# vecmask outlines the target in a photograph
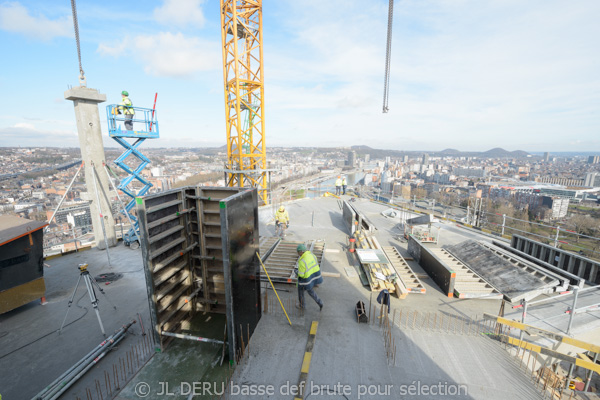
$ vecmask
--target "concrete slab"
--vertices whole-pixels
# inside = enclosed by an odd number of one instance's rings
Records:
[[[133,319],[140,313],[144,322],[148,323],[148,309],[140,250],[133,250],[120,244],[110,249],[112,267],[108,266],[106,252],[95,248],[46,261],[45,276],[47,305],[41,306],[38,300],[0,316],[0,376],[0,393],[7,399],[30,398],[78,361],[104,339],[83,281],[79,286],[62,334],[57,334],[67,311],[67,305],[79,277],[78,264],[88,263],[90,272],[94,277],[107,273],[120,273],[123,277],[107,285],[101,284],[108,298],[118,309],[113,309],[103,295],[98,293],[100,315],[107,334],[114,332],[122,325]],[[114,353],[102,360],[98,367],[108,367],[119,354],[124,355],[127,347],[140,339],[140,326],[136,323]],[[94,387],[91,372],[81,380],[77,387]],[[67,393],[77,393],[75,389]],[[78,393],[81,398],[84,392]]]
[[[249,345],[249,357],[237,368],[234,383],[264,383],[280,386],[297,384],[310,324],[315,320],[320,322],[308,382],[327,384],[341,383],[351,385],[356,400],[359,383],[383,392],[390,384],[389,398],[399,398],[402,385],[419,381],[423,384],[467,384],[468,393],[461,398],[540,398],[496,344],[484,338],[444,336],[434,332],[393,329],[398,353],[396,367],[388,365],[382,333],[378,326],[357,324],[354,312],[355,303],[361,299],[367,306],[375,303],[369,290],[362,285],[358,276],[345,274],[346,268],[357,268],[357,259],[348,251],[347,232],[343,223],[339,203],[336,198],[321,198],[286,204],[291,220],[288,238],[299,241],[323,239],[327,246],[321,266],[323,271],[341,273],[339,278],[324,278],[324,283],[316,291],[325,303],[322,313],[312,299],[307,299],[308,309],[303,313],[290,312],[291,327],[278,306],[263,316]],[[123,272],[123,278],[106,287],[107,293],[119,308],[116,312],[106,312],[105,304],[101,303],[101,312],[107,331],[113,330],[139,311],[147,322],[148,308],[140,251],[119,246],[110,253],[119,264],[108,269],[105,254],[96,249],[50,261],[46,276],[51,277],[48,292],[50,304],[44,307],[34,304],[0,317],[0,349],[15,353],[0,353],[0,392],[7,398],[29,398],[94,347],[102,338],[87,299],[76,297],[77,304],[88,309],[73,308],[69,319],[83,318],[68,327],[60,338],[52,332],[60,326],[67,302],[78,276],[76,268],[79,262],[88,261],[94,275],[106,272]],[[136,385],[146,381],[154,391],[163,382],[170,382],[173,389],[183,382],[222,382],[222,369],[213,369],[219,349],[199,343],[177,341],[163,354],[156,355],[125,389],[120,398],[134,398]],[[427,294],[391,300],[392,309],[409,308],[415,310],[475,319],[484,312],[497,314],[500,302],[496,300],[448,299],[430,279],[421,279]],[[355,201],[378,228],[376,235],[383,246],[394,245],[405,258],[408,254],[405,243],[394,238],[400,234],[394,221],[379,214],[389,206]],[[444,244],[460,242],[473,233],[450,225],[440,224],[445,231]],[[259,210],[261,236],[275,235],[269,208]],[[288,309],[292,308],[297,295],[292,286],[279,293]],[[406,260],[416,274],[424,273],[415,261]],[[177,396],[155,395],[146,398],[190,398],[180,392]],[[80,383],[94,389],[93,373]],[[67,398],[84,397],[83,392],[71,392]],[[133,334],[140,334],[136,325]],[[292,397],[277,395],[270,398]],[[275,298],[269,290],[269,299]],[[51,334],[40,339],[47,331]],[[263,395],[253,398],[269,398]]]
[[[348,398],[358,398],[359,385],[372,385],[370,390],[379,390],[382,398],[386,389],[391,398],[402,396],[403,386],[419,381],[423,384],[466,384],[469,392],[461,398],[537,398],[541,397],[518,371],[503,350],[486,338],[441,337],[435,333],[409,332],[398,329],[394,331],[398,353],[398,365],[394,367],[388,365],[381,331],[378,326],[356,324],[353,306],[360,299],[369,307],[371,293],[362,287],[357,277],[352,278],[343,273],[345,269],[357,262],[345,250],[344,237],[346,233],[341,225],[339,232],[327,230],[328,249],[340,246],[340,253],[325,252],[322,269],[342,273],[340,278],[328,279],[316,290],[326,305],[321,313],[310,302],[304,316],[294,319],[291,328],[282,314],[268,314],[263,317],[250,344],[250,358],[236,370],[233,382],[239,384],[272,385],[276,393],[272,395],[246,396],[250,398],[282,398],[281,390],[297,384],[311,321],[319,321],[319,326],[309,374],[309,384],[319,385],[328,392],[313,392],[313,397],[332,395],[343,385],[349,385],[352,395]],[[413,307],[422,311],[440,311],[448,314],[473,316],[484,309],[498,311],[499,301],[454,300],[443,297],[439,290],[432,287],[425,295],[400,300],[392,298],[392,307]],[[306,212],[298,215],[294,203],[287,206],[298,238],[303,240],[316,237],[324,232],[309,225],[303,215],[310,215],[309,203],[304,203],[301,210]],[[334,218],[337,212],[337,204],[329,199],[318,199],[311,203],[317,213]],[[372,219],[381,234],[391,240],[389,231],[394,229],[394,223],[382,227],[373,213]],[[432,286],[426,280],[422,284]],[[332,211],[325,211],[328,206]]]

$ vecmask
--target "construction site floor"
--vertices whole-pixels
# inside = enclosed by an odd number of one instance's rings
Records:
[[[119,382],[119,399],[160,398],[185,399],[220,398],[220,382],[241,385],[271,385],[276,392],[272,395],[226,394],[223,398],[294,398],[280,391],[298,384],[312,322],[318,322],[311,362],[308,369],[306,398],[428,398],[424,391],[435,386],[448,394],[457,389],[456,399],[542,398],[524,373],[500,344],[475,330],[468,321],[480,321],[483,313],[499,314],[500,300],[448,298],[414,261],[407,260],[412,269],[421,276],[427,294],[410,294],[404,299],[391,298],[391,336],[396,347],[395,362],[391,362],[385,344],[385,330],[371,311],[371,324],[357,324],[354,308],[357,301],[375,305],[376,294],[360,282],[356,257],[348,251],[348,236],[338,199],[329,197],[297,201],[286,205],[291,219],[287,239],[297,241],[324,240],[326,244],[321,267],[323,272],[340,273],[340,277],[327,277],[316,291],[325,304],[322,312],[310,297],[306,296],[307,309],[303,312],[296,309],[297,295],[296,286],[280,284],[280,296],[291,320],[290,326],[272,290],[265,290],[268,300],[262,304],[267,307],[248,345],[247,356],[233,369],[228,368],[226,359],[220,367],[221,346],[176,339],[163,353],[149,353],[139,350],[148,347],[148,335],[142,337],[139,324],[135,324],[124,341],[61,398],[74,399],[100,398],[98,385],[107,386],[106,374],[112,374],[111,390],[116,392],[114,368],[125,380]],[[93,276],[108,272],[123,273],[121,278],[104,287],[109,298],[119,308],[114,312],[100,294],[100,312],[107,334],[140,314],[148,330],[148,304],[140,250],[132,250],[121,245],[111,249],[112,267],[108,267],[105,252],[94,249],[50,260],[45,271],[48,305],[42,306],[35,302],[0,316],[0,391],[4,399],[29,399],[96,346],[103,338],[84,286],[80,285],[67,322],[75,321],[59,335],[55,332],[60,326],[79,273],[77,264],[88,261]],[[410,258],[397,226],[399,221],[379,215],[387,206],[357,199],[353,205],[379,229],[374,233],[382,246],[395,246],[403,257]],[[459,243],[467,239],[492,240],[476,232],[447,223],[436,223],[440,228],[440,245]],[[218,340],[223,336],[221,315],[197,315],[191,329]],[[274,235],[273,206],[259,209],[260,236]],[[350,395],[339,395],[340,385],[349,385]],[[419,389],[421,394],[409,394]]]
[[[130,328],[126,336],[115,349],[105,357],[64,394],[63,398],[86,398],[85,391],[88,387],[96,393],[95,380],[100,379],[104,388],[104,370],[112,372],[112,366],[118,363],[119,358],[126,359],[131,346],[140,345],[142,338],[138,312],[147,330],[149,322],[149,313],[141,253],[141,249],[133,250],[119,242],[117,246],[109,249],[112,266],[108,265],[106,252],[94,248],[45,261],[44,273],[47,305],[40,305],[40,301],[35,301],[0,316],[0,393],[4,399],[29,399],[39,392],[104,340],[83,279],[80,283],[62,333],[58,333],[68,308],[68,302],[77,283],[80,273],[78,265],[86,262],[91,275],[97,277],[109,273],[121,274],[120,278],[107,285],[105,281],[100,283],[107,297],[97,292],[99,313],[107,336],[135,318],[136,323]],[[113,309],[111,303],[118,308]]]
[[[346,241],[347,235],[336,198],[325,198],[291,204],[287,207],[291,218],[290,230],[295,240],[325,239],[327,243],[321,271],[340,273],[340,278],[328,278],[316,291],[325,304],[322,312],[311,299],[307,297],[307,310],[303,313],[293,312],[290,326],[279,306],[271,303],[269,313],[263,316],[250,342],[249,355],[233,375],[233,385],[272,385],[276,393],[271,396],[249,396],[249,398],[285,398],[281,391],[292,385],[298,385],[308,335],[313,321],[319,322],[310,364],[305,395],[311,398],[334,396],[341,398],[339,391],[346,384],[350,394],[345,398],[419,398],[425,393],[410,395],[411,385],[450,387],[463,390],[457,398],[503,399],[508,398],[537,398],[541,397],[505,351],[495,342],[483,336],[466,336],[454,333],[392,327],[396,348],[396,366],[390,363],[386,354],[383,330],[377,321],[373,324],[358,324],[354,308],[358,301],[375,304],[376,292],[372,297],[369,289],[361,284],[357,276],[349,277],[344,268],[355,264],[354,256],[347,251]],[[465,300],[449,299],[427,278],[422,281],[427,287],[427,294],[410,294],[405,300],[391,299],[391,311],[417,312],[477,319],[483,312],[498,313],[499,300]],[[403,255],[407,258],[406,245],[393,237],[394,222],[378,217],[384,206],[362,201],[357,207],[378,227],[377,235],[382,245],[391,244],[399,247]],[[293,291],[284,295],[284,303],[293,304],[296,295]],[[416,272],[421,272],[415,262],[410,262]]]

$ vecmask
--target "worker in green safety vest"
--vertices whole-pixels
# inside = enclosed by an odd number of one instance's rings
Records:
[[[297,285],[298,289],[299,304],[296,308],[305,309],[304,294],[305,290],[315,301],[319,306],[321,311],[323,307],[323,303],[314,290],[315,286],[323,283],[323,279],[321,275],[320,269],[317,258],[312,252],[308,251],[304,244],[297,245],[297,250],[299,257],[296,268],[298,279]]]
[[[122,100],[118,108],[118,114],[124,114],[125,122],[124,120],[125,130],[133,130],[133,117],[135,113],[132,103],[128,96],[129,96],[127,91],[122,91],[121,96],[122,94]]]

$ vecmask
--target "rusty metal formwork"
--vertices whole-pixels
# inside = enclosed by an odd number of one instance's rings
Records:
[[[150,303],[150,313],[156,342],[163,348],[174,338],[160,333],[177,333],[189,327],[192,316],[199,311],[222,313],[227,315],[228,331],[233,332],[235,314],[233,303],[243,296],[250,296],[248,303],[260,306],[259,269],[246,274],[242,277],[256,283],[257,293],[233,289],[230,256],[224,258],[223,254],[239,253],[244,249],[243,269],[259,268],[258,258],[252,255],[258,250],[258,232],[256,191],[221,187],[186,187],[135,199],[137,204],[147,289]],[[236,341],[232,334],[229,341],[231,359],[235,359]],[[247,329],[252,331],[260,316],[245,322],[254,325]],[[244,222],[239,227],[236,221]],[[227,206],[235,203],[236,207]]]
[[[267,271],[273,283],[279,283],[296,284],[297,278],[293,273],[298,259],[297,246],[305,242],[280,240],[276,242],[275,246],[266,259],[264,263]],[[326,242],[314,240],[308,243],[305,243],[307,247],[317,258],[321,265]],[[267,276],[261,276],[262,281],[268,281]]]

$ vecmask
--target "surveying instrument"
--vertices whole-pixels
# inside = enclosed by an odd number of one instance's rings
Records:
[[[64,326],[71,306],[82,278],[83,277],[91,302],[96,314],[103,336],[106,337],[105,331],[99,314],[98,305],[98,300],[94,288],[95,287],[101,292],[112,307],[116,310],[117,308],[110,301],[103,290],[88,270],[88,263],[79,264],[78,268],[80,272],[78,281],[68,303],[68,307],[63,322],[59,331],[59,335],[61,333]]]

